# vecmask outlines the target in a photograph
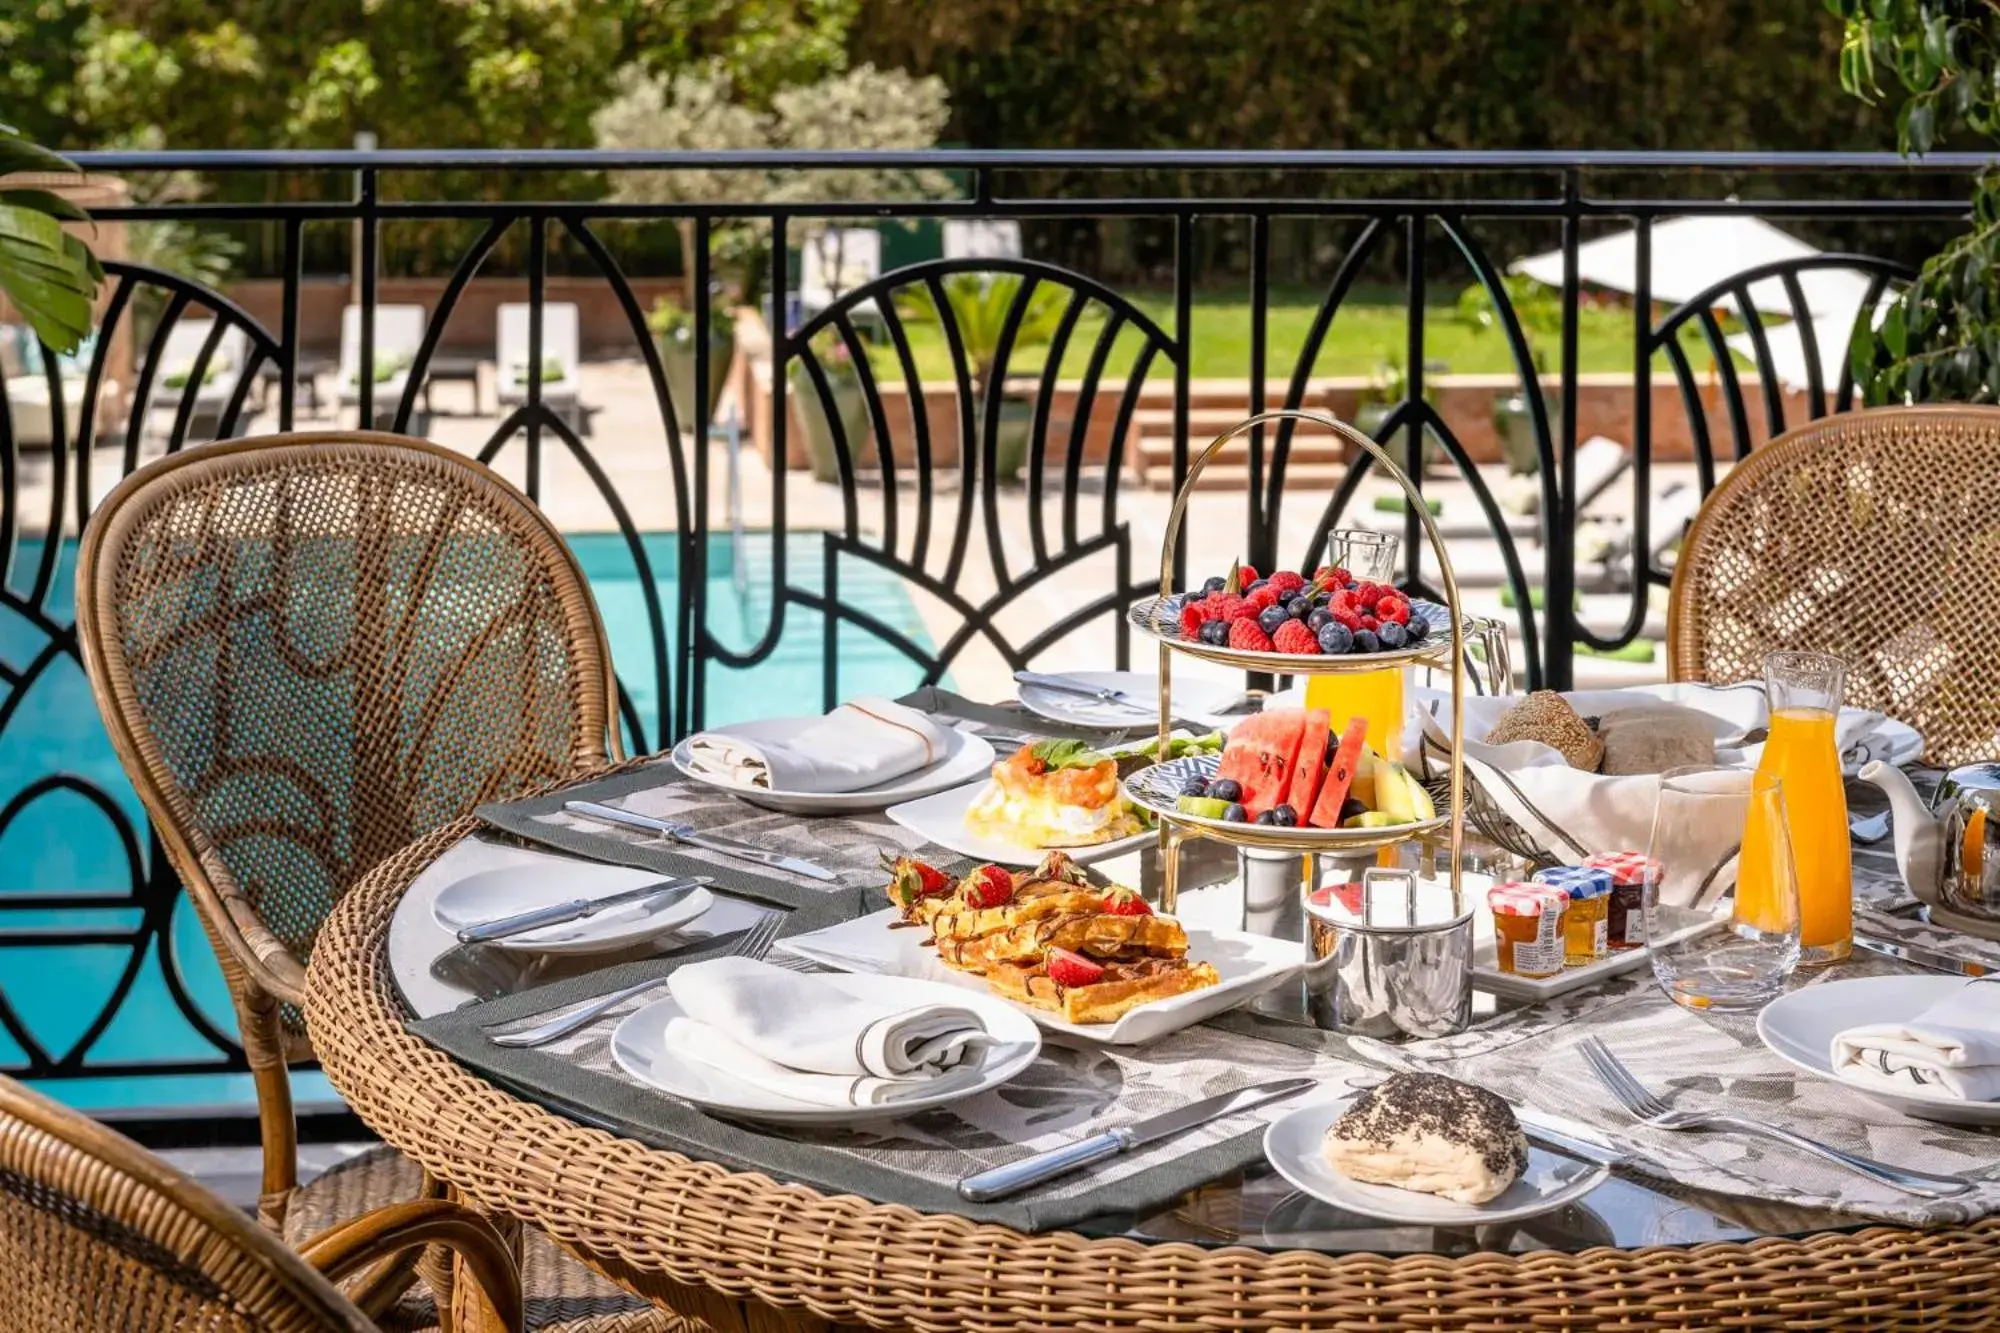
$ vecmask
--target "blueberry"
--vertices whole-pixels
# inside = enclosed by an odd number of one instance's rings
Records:
[[[1284,605],[1289,617],[1303,620],[1313,609],[1310,599],[1302,595],[1293,598]]]
[[[1381,645],[1376,632],[1363,629],[1354,633],[1352,647],[1354,652],[1364,654],[1376,652],[1380,650]]]
[[[1198,632],[1199,641],[1212,646],[1222,646],[1227,644],[1229,633],[1228,623],[1220,620],[1203,622]]]
[[[1332,614],[1323,608],[1318,608],[1310,612],[1305,619],[1306,626],[1316,634],[1327,625],[1333,623]]]
[[[1290,617],[1286,609],[1281,606],[1274,605],[1264,609],[1258,616],[1258,624],[1266,635],[1275,635],[1278,630]]]
[[[1330,655],[1344,654],[1352,650],[1354,643],[1352,634],[1344,625],[1330,621],[1318,630],[1318,643],[1323,653]]]
[[[1231,802],[1224,811],[1222,817],[1225,822],[1247,822],[1247,812],[1240,803]]]
[[[1208,793],[1208,783],[1203,777],[1195,776],[1186,780],[1180,793],[1182,795],[1197,797],[1206,797]]]
[[[1277,826],[1279,822],[1276,810],[1272,809],[1263,812],[1257,816],[1254,822],[1259,825],[1272,826]]]
[[[1205,581],[1202,587],[1202,591],[1204,595],[1222,592],[1226,585],[1226,579],[1219,576],[1212,576]]]
[[[1366,804],[1356,798],[1350,797],[1344,800],[1339,815],[1340,822],[1344,823],[1349,819],[1367,813],[1368,809]]]
[[[1251,583],[1247,588],[1242,590],[1245,596],[1265,586],[1268,580],[1260,578]]]
[[[1412,643],[1420,642],[1426,639],[1431,629],[1430,622],[1414,611],[1405,629],[1408,641]]]
[[[1273,824],[1282,827],[1295,827],[1298,822],[1298,815],[1294,807],[1288,804],[1280,804],[1272,809],[1269,813]]]
[[[1231,802],[1239,802],[1243,796],[1240,785],[1235,779],[1217,778],[1210,782],[1207,794],[1210,798]]]
[[[1403,625],[1394,621],[1382,622],[1376,633],[1383,647],[1387,649],[1397,649],[1406,646],[1407,635]]]

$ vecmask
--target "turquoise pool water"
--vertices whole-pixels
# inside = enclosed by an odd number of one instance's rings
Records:
[[[114,941],[54,946],[37,942],[36,933],[55,930],[123,933],[141,926],[139,909],[109,905],[37,909],[8,904],[26,894],[121,894],[136,874],[113,819],[78,791],[55,787],[19,804],[0,830],[0,993],[13,1019],[54,1059],[71,1050],[88,1031],[131,962],[132,946]],[[143,959],[125,1002],[80,1063],[80,1077],[45,1080],[45,1091],[92,1113],[249,1106],[255,1101],[247,1075],[90,1076],[91,1066],[207,1060],[214,1050],[180,1011],[155,948]],[[0,716],[0,805],[17,800],[25,787],[52,774],[71,774],[99,790],[143,838],[143,813],[104,735],[82,669],[67,655],[53,654],[23,691],[11,715]],[[773,655],[753,667],[709,669],[707,720],[711,723],[818,709],[823,625],[819,615],[792,605]],[[660,684],[653,679],[649,623],[637,568],[622,537],[591,534],[570,537],[608,626],[613,655],[653,745],[660,740]],[[709,625],[724,645],[745,650],[763,634],[771,613],[772,535],[751,533],[741,556],[744,591],[738,592],[737,554],[727,535],[710,537],[707,584]],[[216,1028],[234,1033],[226,991],[194,912],[177,902],[165,936],[193,1006]],[[839,692],[900,693],[918,684],[922,672],[904,656],[865,631],[841,627]],[[841,566],[841,596],[922,645],[931,643],[906,589],[896,577],[859,560]],[[681,571],[672,534],[648,534],[643,541],[669,631],[669,663],[679,669],[671,630]],[[30,671],[49,643],[38,625],[0,609],[0,664],[15,672]],[[823,543],[815,532],[787,538],[787,582],[810,589],[822,587]],[[64,543],[46,606],[52,622],[72,624],[74,543]],[[17,594],[29,592],[42,551],[24,541],[6,581]],[[294,1079],[302,1107],[336,1100],[317,1074]],[[0,1065],[18,1069],[26,1058],[20,1044],[0,1028]]]

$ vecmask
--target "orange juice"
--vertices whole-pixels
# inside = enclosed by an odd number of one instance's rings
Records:
[[[1801,962],[1827,962],[1848,956],[1852,943],[1851,847],[1833,712],[1816,709],[1781,709],[1772,714],[1759,772],[1775,775],[1780,781],[1799,885]],[[1764,928],[1773,916],[1765,868],[1772,862],[1764,850],[1769,834],[1755,809],[1745,833],[1738,893],[1739,915],[1752,926]]]
[[[1367,745],[1379,756],[1400,760],[1404,712],[1403,670],[1399,667],[1361,673],[1346,673],[1308,676],[1306,684],[1306,708],[1327,710],[1336,737],[1352,717],[1368,718]]]

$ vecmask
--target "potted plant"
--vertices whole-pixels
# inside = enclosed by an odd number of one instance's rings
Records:
[[[697,423],[694,418],[695,409],[696,337],[693,314],[687,308],[660,298],[649,313],[647,322],[658,346],[677,422],[681,428],[704,434],[729,375],[735,352],[734,314],[720,292],[713,294],[709,305],[707,406],[710,419]]]
[[[1033,398],[1007,388],[1007,372],[1012,365],[997,365],[1002,335],[1023,281],[1017,274],[968,272],[948,275],[941,285],[963,349],[972,386],[973,440],[961,442],[967,450],[980,447],[987,420],[986,394],[998,377],[1001,392],[994,439],[994,467],[997,478],[1010,481],[1019,475],[1031,443]],[[1060,324],[1065,302],[1060,290],[1041,284],[1030,294],[1011,343],[1010,358],[1027,349],[1047,346]],[[942,316],[930,300],[913,297],[898,304],[906,322],[939,324]]]
[[[1528,349],[1535,376],[1533,389],[1540,395],[1552,438],[1561,431],[1560,398],[1547,392],[1541,381],[1549,372],[1547,347],[1558,344],[1561,336],[1561,303],[1552,289],[1524,275],[1509,274],[1502,281],[1502,291],[1517,320]],[[1493,424],[1509,472],[1530,476],[1539,470],[1540,453],[1525,383],[1521,389],[1494,401]],[[1474,283],[1463,291],[1456,306],[1459,322],[1476,332],[1496,331],[1501,325],[1491,296],[1483,284]]]
[[[1394,352],[1384,353],[1367,382],[1357,395],[1354,426],[1372,438],[1378,438],[1383,424],[1408,395],[1407,376],[1399,358]],[[1420,467],[1428,470],[1443,458],[1443,449],[1434,432],[1425,428]],[[1443,363],[1425,362],[1426,374],[1445,370]],[[1427,402],[1432,401],[1433,391],[1427,380],[1424,397]],[[1385,443],[1385,447],[1397,443],[1392,440]],[[1401,457],[1392,450],[1392,456]]]
[[[815,348],[815,357],[825,376],[851,461],[865,456],[872,434],[870,415],[858,372],[845,339],[829,334]],[[790,392],[802,428],[812,476],[823,482],[838,482],[841,476],[833,427],[817,383],[802,361],[794,359],[789,368]]]

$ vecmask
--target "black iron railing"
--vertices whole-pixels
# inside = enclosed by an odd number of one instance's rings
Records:
[[[1407,310],[1404,393],[1376,428],[1417,474],[1427,434],[1469,486],[1504,567],[1527,676],[1535,685],[1568,686],[1580,648],[1613,649],[1638,637],[1665,569],[1649,529],[1657,369],[1675,379],[1702,492],[1722,465],[1802,419],[1851,406],[1851,377],[1825,373],[1802,277],[1830,268],[1863,274],[1868,309],[1963,215],[1963,181],[1984,159],[1940,154],[1918,174],[1889,154],[1329,152],[1032,152],[762,153],[286,151],[80,154],[91,173],[203,172],[223,184],[349,180],[340,197],[216,198],[101,210],[105,222],[167,221],[274,228],[283,305],[269,327],[223,293],[152,268],[115,260],[97,348],[71,394],[52,359],[44,368],[48,449],[17,440],[19,380],[0,399],[0,540],[10,560],[0,590],[14,647],[0,663],[0,750],[45,676],[78,666],[62,538],[83,524],[108,469],[246,428],[253,389],[268,372],[276,406],[255,419],[284,431],[298,423],[307,229],[354,234],[359,385],[374,385],[382,235],[401,224],[456,221],[479,231],[437,293],[404,387],[385,411],[362,389],[347,424],[411,431],[453,311],[503,242],[523,259],[530,310],[523,404],[503,414],[479,455],[506,459],[539,499],[558,453],[586,475],[636,574],[647,651],[621,659],[623,722],[635,747],[654,748],[713,717],[716,683],[771,657],[788,635],[818,629],[821,697],[788,706],[833,702],[846,630],[875,639],[934,681],[976,649],[1018,666],[1076,632],[1107,633],[1122,666],[1129,652],[1123,609],[1145,590],[1151,548],[1134,553],[1129,514],[1135,423],[1148,382],[1171,409],[1171,482],[1201,442],[1189,428],[1197,292],[1226,280],[1251,303],[1244,408],[1306,407],[1320,351],[1363,278],[1399,277]],[[928,260],[887,270],[773,336],[768,384],[772,468],[769,563],[751,590],[765,614],[737,644],[716,632],[707,537],[727,529],[710,502],[710,451],[682,426],[711,416],[709,343],[694,339],[693,413],[677,413],[662,357],[609,232],[632,223],[688,223],[695,329],[708,328],[714,230],[754,221],[776,275],[804,233],[826,220],[1007,219],[1049,225],[1094,217],[1144,222],[1170,241],[1164,319],[1079,266],[1034,257]],[[0,951],[0,1023],[18,1051],[9,1066],[43,1078],[241,1068],[222,1020],[191,998],[172,937],[178,890],[126,791],[37,756],[7,775],[0,838],[55,793],[90,803],[123,851],[118,887],[53,884],[63,865],[0,889],[1,945],[53,966],[62,949],[113,946],[131,954],[89,1022],[54,1041],[24,1017],[22,997],[38,977]],[[1447,282],[1485,287],[1516,376],[1542,382],[1495,253],[1537,226],[1563,253],[1559,339],[1548,394],[1526,393],[1540,491],[1534,534],[1544,572],[1534,579],[1489,483],[1426,392],[1425,315]],[[1623,615],[1593,627],[1573,609],[1577,571],[1580,243],[1613,227],[1636,227],[1631,323],[1630,541]],[[672,535],[646,534],[575,416],[552,407],[544,370],[548,265],[557,246],[610,294],[643,374],[671,489]],[[738,200],[690,204],[406,197],[401,182],[531,172],[567,180],[695,169],[786,175],[826,171],[943,173],[956,187],[951,198]],[[1826,254],[1737,273],[1662,310],[1647,286],[1653,229],[1663,218],[1722,214],[1894,230],[1904,255]],[[1331,488],[1304,491],[1290,425],[1249,439],[1239,548],[1257,563],[1308,563],[1354,499],[1369,462],[1359,458]],[[1267,322],[1275,230],[1300,217],[1338,228],[1303,347],[1288,365],[1274,358]],[[784,472],[799,394],[829,434],[841,503],[812,561],[795,558]],[[194,1052],[155,1060],[97,1050],[153,962]],[[856,561],[946,607],[925,643],[841,592]],[[977,356],[952,315],[946,288],[963,273],[1007,274],[1009,294],[997,344]],[[111,349],[142,307],[151,312],[117,422],[100,409]],[[1769,340],[1783,322],[1796,327],[1808,370],[1788,419]],[[999,466],[1009,396],[1028,403],[1025,487],[1008,485]],[[913,301],[934,311],[950,370],[926,379],[907,328]],[[1198,238],[1221,226],[1243,241],[1240,270],[1197,272]],[[1058,583],[1073,591],[1066,614],[1006,629],[1025,596]],[[191,358],[165,365],[174,329],[197,317],[215,321]],[[1021,327],[1047,304],[1054,320],[1039,367],[1018,343]],[[1406,581],[1425,586],[1416,517],[1405,514]],[[1758,311],[1752,283],[1782,283],[1791,320]],[[95,737],[86,694],[70,688],[62,722]],[[865,406],[865,429],[850,432],[839,402],[851,377]],[[1731,318],[1751,337],[1747,372],[1724,343]],[[1697,369],[1681,338],[1698,329],[1714,364]],[[1060,383],[1073,344],[1083,360],[1080,384]],[[1769,198],[1737,199],[1726,191],[1776,181]],[[1281,525],[1287,506],[1306,506],[1310,524]],[[1807,197],[1797,186],[1825,177],[1839,186]],[[1278,549],[1284,531],[1309,533],[1297,550]],[[1114,345],[1131,369],[1110,374]]]

